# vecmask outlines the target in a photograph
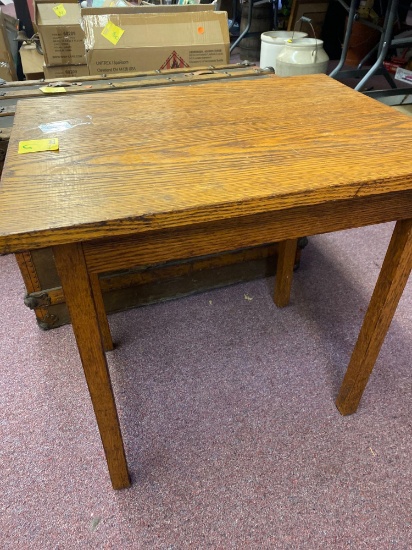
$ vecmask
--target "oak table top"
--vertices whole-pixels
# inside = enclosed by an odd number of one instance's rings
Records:
[[[231,217],[385,193],[412,187],[411,163],[408,151],[412,150],[412,120],[388,107],[372,100],[323,75],[309,75],[284,79],[274,78],[101,94],[99,98],[78,96],[24,100],[19,102],[4,168],[0,198],[0,253],[93,239],[108,235],[122,235]],[[19,141],[57,136],[60,150],[21,155],[17,153]],[[67,120],[74,126],[62,132],[43,133],[40,126]]]
[[[393,237],[355,349],[336,403],[342,415],[355,412],[411,270],[412,262],[412,119],[353,90],[322,74],[285,78],[269,78],[101,94],[96,98],[84,93],[67,97],[23,100],[18,105],[0,186],[0,255],[52,246],[101,437],[113,488],[124,488],[130,484],[122,437],[104,351],[113,348],[98,277],[103,272],[182,259],[280,241],[274,302],[282,307],[288,304],[297,237],[397,220]],[[58,138],[59,150],[18,154],[19,142],[48,138]]]

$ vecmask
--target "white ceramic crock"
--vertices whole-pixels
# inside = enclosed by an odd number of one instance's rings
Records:
[[[290,42],[286,42],[278,56],[276,62],[276,74],[279,76],[289,76],[319,73],[326,73],[328,65],[329,58],[323,47],[323,41],[313,38],[301,38]]]
[[[262,68],[269,67],[273,67],[276,72],[276,59],[283,48],[286,41],[290,39],[297,39],[307,37],[307,33],[302,32],[282,31],[268,31],[261,34],[260,66]]]

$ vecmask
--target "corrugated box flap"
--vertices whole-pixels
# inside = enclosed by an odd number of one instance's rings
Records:
[[[202,45],[218,43],[229,43],[229,36],[226,12],[199,12],[172,14],[162,13],[127,14],[115,14],[93,15],[83,17],[86,49],[121,49],[128,48],[197,45]],[[102,31],[109,25],[113,25],[122,31],[120,38],[114,43],[102,35]]]
[[[92,8],[82,8],[81,11],[82,16],[112,14],[161,13],[183,13],[188,12],[211,11],[215,11],[215,5],[211,4],[197,4],[179,5],[175,4],[169,5],[139,5],[126,7],[120,6],[109,6],[105,5],[99,8],[96,7]]]
[[[59,5],[59,3],[56,3],[55,0],[34,0],[34,5],[48,3],[50,3],[54,5]],[[65,0],[65,4],[67,3],[78,4],[78,0]]]

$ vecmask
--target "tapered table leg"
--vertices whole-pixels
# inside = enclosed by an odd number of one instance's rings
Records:
[[[114,347],[107,316],[104,305],[103,296],[101,290],[99,278],[97,273],[90,273],[89,276],[91,286],[95,305],[99,323],[100,330],[102,337],[105,351],[112,351]]]
[[[293,271],[296,258],[297,243],[297,239],[290,239],[279,242],[278,249],[277,268],[275,280],[274,302],[279,307],[284,307],[289,303],[293,276]]]
[[[375,363],[412,268],[412,219],[397,221],[374,291],[356,344],[336,401],[336,405],[341,414],[346,415],[355,413]]]
[[[93,294],[81,244],[68,244],[54,247],[53,252],[58,273],[60,277],[69,312],[94,410],[107,461],[111,481],[114,489],[119,489],[129,487],[130,483],[121,432],[104,350],[102,337],[99,327],[99,320],[94,301]]]

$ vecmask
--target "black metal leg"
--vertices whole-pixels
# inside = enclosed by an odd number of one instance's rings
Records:
[[[234,51],[233,50],[241,41],[247,34],[249,31],[251,26],[252,16],[253,4],[253,0],[249,0],[248,13],[248,18],[246,27],[236,40],[230,47],[230,52]]]
[[[330,73],[330,77],[334,78],[342,68],[344,64],[347,54],[349,47],[349,42],[350,40],[357,7],[357,0],[351,0],[348,18],[347,27],[344,39],[344,43],[342,49],[341,57],[339,62],[335,69]],[[343,4],[346,8],[345,4]]]
[[[355,88],[355,90],[361,90],[368,80],[383,66],[383,62],[387,54],[391,41],[393,29],[393,26],[397,12],[398,0],[389,0],[384,23],[384,31],[382,35],[379,50],[378,60],[375,63],[367,73],[361,80]]]

